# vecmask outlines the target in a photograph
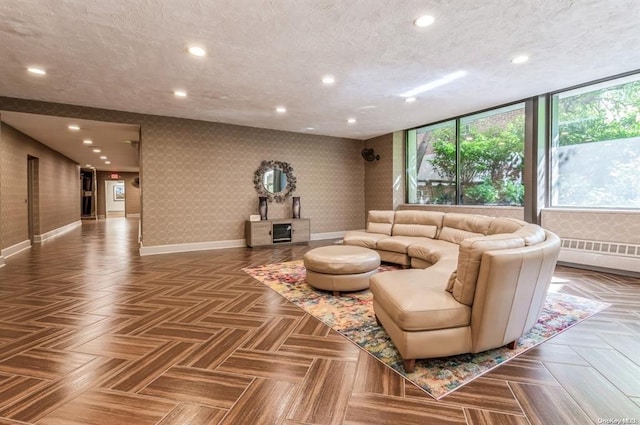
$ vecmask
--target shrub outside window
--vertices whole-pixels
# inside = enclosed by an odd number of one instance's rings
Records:
[[[522,206],[524,202],[523,168],[525,131],[524,126],[525,111],[524,104],[518,104],[467,117],[461,118],[460,151],[460,165],[461,203],[479,205],[503,205]]]

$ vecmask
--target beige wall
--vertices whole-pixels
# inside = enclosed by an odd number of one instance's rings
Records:
[[[36,212],[38,225],[35,234],[40,235],[72,223],[80,219],[80,193],[79,166],[72,161],[4,123],[0,123],[1,128],[0,139],[0,218],[1,248],[6,248],[28,240],[27,171],[27,157],[32,156],[38,158],[38,205]]]
[[[640,214],[634,211],[607,211],[585,210],[551,209],[543,209],[542,214],[542,226],[557,234],[562,238],[635,244],[640,244]]]
[[[395,209],[405,201],[405,189],[404,140],[404,131],[399,131],[374,138],[365,141],[365,146],[374,149],[376,155],[380,155],[380,159],[372,162],[367,162],[363,160],[365,168],[365,211],[374,210],[386,210]]]
[[[290,162],[298,182],[295,195],[301,197],[302,217],[311,219],[311,233],[331,233],[364,227],[364,162],[361,157],[362,141],[246,127],[174,118],[154,116],[0,97],[0,109],[141,125],[142,235],[144,246],[149,246],[214,241],[236,240],[244,238],[243,224],[250,214],[257,214],[257,194],[253,186],[253,175],[262,160],[276,160]],[[269,204],[269,218],[288,217],[291,212],[291,202],[284,204]]]
[[[141,213],[140,188],[133,187],[132,183],[135,178],[139,176],[139,173],[125,172],[113,172],[99,171],[97,174],[97,184],[98,194],[97,211],[98,217],[103,218],[105,217],[105,180],[124,180],[125,184],[125,216],[139,215]],[[118,174],[119,178],[115,179],[110,178],[112,174]]]

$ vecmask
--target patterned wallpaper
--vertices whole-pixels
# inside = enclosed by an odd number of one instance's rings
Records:
[[[361,157],[362,141],[279,131],[175,118],[155,116],[52,103],[0,97],[0,109],[113,122],[140,124],[141,130],[142,228],[144,246],[244,239],[244,222],[250,214],[256,214],[258,201],[253,184],[253,175],[262,160],[279,160],[291,163],[298,181],[295,195],[301,197],[302,217],[311,219],[311,233],[334,232],[364,227],[364,162]],[[291,213],[291,201],[284,204],[269,203],[269,218],[288,217]]]
[[[369,162],[363,160],[365,171],[365,212],[371,210],[387,210],[394,209],[393,186],[392,187],[393,177],[394,156],[393,141],[393,134],[387,134],[365,141],[365,147],[374,149],[376,155],[380,155],[380,160]],[[364,219],[366,222],[366,215]]]
[[[637,212],[619,211],[562,210],[557,209],[543,209],[542,214],[542,226],[557,234],[562,238],[578,239],[636,244],[640,244],[640,216]]]
[[[0,177],[2,188],[0,195],[0,227],[2,248],[6,248],[15,244],[28,240],[27,172],[27,159],[29,155],[38,158],[38,190],[39,196],[37,208],[39,220],[36,224],[36,234],[43,234],[80,219],[80,198],[79,167],[74,162],[2,122],[2,129],[0,141]]]

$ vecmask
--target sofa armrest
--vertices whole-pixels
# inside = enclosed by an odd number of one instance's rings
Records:
[[[530,329],[537,321],[545,301],[546,295],[556,264],[560,248],[560,238],[548,231],[546,241],[535,245],[518,248],[485,252],[483,255],[472,308],[471,327],[474,353],[503,345],[516,340]]]

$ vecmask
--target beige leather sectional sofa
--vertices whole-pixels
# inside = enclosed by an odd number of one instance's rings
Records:
[[[344,238],[344,244],[366,247],[377,251],[383,261],[397,263],[408,269],[379,273],[369,278],[376,318],[389,334],[403,358],[405,371],[412,372],[416,359],[448,356],[465,353],[475,353],[510,344],[514,347],[518,339],[534,325],[540,314],[556,263],[560,248],[560,238],[536,225],[513,219],[466,214],[413,210],[396,211],[369,211],[366,231],[349,231]]]

